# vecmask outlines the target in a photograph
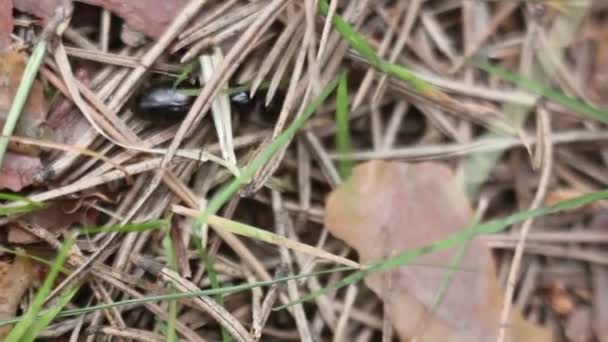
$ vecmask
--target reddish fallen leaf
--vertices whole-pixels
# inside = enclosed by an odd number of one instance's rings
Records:
[[[134,29],[154,38],[158,38],[164,31],[179,13],[181,9],[187,2],[187,0],[175,0],[171,1],[159,0],[82,0],[83,3],[102,7],[112,12],[123,19]],[[28,13],[43,19],[47,19],[52,16],[54,9],[58,7],[63,0],[15,0],[15,7],[21,11]]]
[[[59,7],[63,0],[13,0],[14,6],[19,11],[31,14],[39,18],[46,19],[51,18],[55,10],[55,9]]]
[[[358,251],[360,262],[369,263],[383,259],[401,252],[432,243],[458,231],[470,224],[472,217],[472,211],[466,197],[452,173],[447,167],[434,163],[410,164],[391,162],[371,161],[355,168],[352,178],[332,193],[327,200],[325,223],[330,232]],[[493,261],[489,250],[479,239],[470,242],[459,267],[463,270],[455,273],[440,305],[431,313],[431,307],[445,273],[456,251],[448,251],[426,255],[416,260],[416,265],[403,266],[381,274],[375,274],[366,278],[365,282],[383,301],[390,319],[402,341],[408,341],[413,338],[420,342],[433,341],[490,341],[496,338],[503,298],[497,283]],[[534,325],[524,320],[520,312],[514,309],[510,321],[509,341],[552,341],[549,330]]]
[[[12,0],[0,0],[0,50],[4,50],[10,45],[11,41],[10,35],[13,31],[13,27],[12,6],[13,8]]]
[[[34,174],[42,170],[42,165],[37,156],[41,151],[38,147],[12,143],[8,146],[11,151],[20,153],[7,153],[0,170],[0,189],[9,189],[13,191],[18,191],[32,183]],[[42,84],[36,80],[33,85],[25,107],[21,115],[15,130],[15,135],[36,139],[50,136],[44,125],[48,110],[48,103],[45,97]],[[1,51],[0,56],[0,124],[3,125],[19,85],[26,62],[26,57],[22,54],[12,51]]]
[[[597,100],[604,105],[608,103],[604,95],[608,92],[608,48],[605,43],[608,38],[608,28],[601,22],[594,24],[590,29],[591,33],[590,35],[595,49],[592,65],[592,71],[589,75],[590,79],[587,83],[595,91]]]
[[[568,292],[566,288],[563,283],[555,281],[550,288],[550,298],[551,306],[554,312],[558,314],[563,316],[568,315],[573,311],[575,307],[575,303],[574,299]]]
[[[94,218],[87,216],[87,212],[85,208],[81,208],[73,210],[74,206],[78,204],[73,201],[58,202],[42,210],[31,212],[19,218],[19,222],[8,225],[8,242],[16,244],[28,244],[40,242],[39,238],[19,227],[21,221],[35,227],[39,227],[56,236],[74,224],[81,226],[89,226],[94,224]]]
[[[44,127],[48,111],[48,102],[45,95],[43,86],[40,81],[35,80],[30,91],[26,104],[21,114],[14,133],[14,135],[37,139],[45,137],[47,133]],[[20,83],[27,60],[25,55],[14,51],[2,51],[0,55],[0,83],[0,120],[3,125]],[[37,155],[40,151],[36,148],[29,146],[23,146],[12,143],[9,148],[15,151],[33,155]]]
[[[69,100],[64,98],[59,101],[57,105],[53,107],[47,117],[46,126],[52,133],[54,141],[60,143],[70,145],[74,145],[91,127],[89,122],[74,104]],[[88,85],[89,80],[85,73],[79,70],[76,75],[79,80]]]
[[[22,257],[16,257],[12,264],[0,262],[0,295],[0,320],[3,320],[15,317],[18,305],[27,289],[30,287],[36,276],[36,270],[28,258]],[[13,327],[10,325],[0,326],[0,340],[4,340],[4,338]]]
[[[8,189],[16,192],[32,184],[34,180],[34,176],[38,173],[43,170],[43,166],[39,158],[8,152],[7,151],[0,172],[0,189]]]
[[[589,342],[593,341],[591,323],[591,308],[584,306],[580,306],[582,307],[578,307],[570,314],[565,323],[564,331],[566,336],[570,342]]]

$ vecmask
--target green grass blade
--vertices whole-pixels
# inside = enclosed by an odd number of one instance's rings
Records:
[[[451,261],[448,269],[444,274],[438,289],[431,305],[431,313],[435,312],[439,305],[442,301],[454,275],[460,268],[461,263],[464,256],[469,245],[470,240],[457,247],[457,249]],[[471,226],[472,225],[478,224],[481,219],[481,214],[478,210],[473,218]]]
[[[203,224],[196,221],[193,224],[192,229],[194,237],[193,241],[209,275],[209,277],[211,288],[215,290],[220,289],[220,285],[218,281],[217,273],[214,266],[213,258],[208,254],[206,246],[206,238],[207,234],[202,233]],[[231,341],[232,337],[226,328],[222,324],[221,331],[222,341],[227,342]],[[222,307],[224,302],[222,294],[219,293],[214,296],[215,301]],[[209,226],[204,225],[206,230]]]
[[[561,202],[549,207],[545,207],[532,210],[519,212],[504,218],[491,220],[474,226],[448,236],[446,238],[427,245],[410,250],[402,252],[396,256],[373,264],[362,270],[355,272],[339,281],[324,288],[312,292],[296,301],[278,307],[273,310],[280,310],[294,305],[300,303],[311,300],[318,296],[351,284],[360,280],[372,273],[384,271],[397,267],[410,264],[420,256],[457,246],[461,246],[477,235],[498,233],[512,225],[523,221],[559,212],[564,210],[586,205],[596,201],[608,199],[608,190],[605,190],[585,195],[569,200]]]
[[[204,261],[207,271],[212,289],[217,290],[221,289],[221,285],[219,284],[217,272],[214,266],[213,258],[208,254],[206,249],[201,249],[202,257]],[[222,324],[221,329],[222,342],[228,342],[232,341],[232,337],[226,328]],[[213,296],[215,300],[220,306],[224,306],[223,293],[219,293]]]
[[[17,202],[21,201],[26,202],[30,204],[42,206],[45,205],[41,202],[37,202],[33,201],[26,197],[15,194],[10,193],[0,192],[0,200],[4,200]]]
[[[0,247],[0,252],[9,254],[17,256],[21,256],[35,261],[48,266],[49,267],[53,266],[53,262],[47,260],[37,256],[30,254],[23,250],[15,250],[1,246]],[[62,267],[60,271],[62,273],[65,275],[69,275],[70,271],[67,269]]]
[[[0,200],[4,200],[13,202],[18,203],[25,203],[21,205],[13,205],[9,204],[0,208],[0,216],[9,216],[19,214],[23,214],[34,211],[42,209],[46,207],[46,203],[33,201],[26,197],[15,194],[0,192]]]
[[[45,40],[40,40],[36,45],[30,57],[26,66],[20,83],[18,87],[5,122],[0,139],[0,166],[2,164],[9,141],[8,137],[12,135],[28,97],[29,93],[45,55],[47,45]]]
[[[77,293],[79,289],[78,287],[74,287],[66,290],[55,304],[49,309],[44,311],[44,313],[38,317],[36,319],[25,335],[22,337],[21,341],[28,342],[35,341],[38,334],[50,324],[67,304],[70,302]]]
[[[348,104],[348,87],[347,74],[343,72],[338,83],[336,102],[336,144],[338,152],[346,158],[340,158],[339,165],[339,172],[342,180],[345,180],[349,178],[352,172],[353,163],[352,159],[348,158],[352,151],[352,148],[349,125]]]
[[[412,71],[400,65],[387,62],[382,59],[380,69],[386,73],[393,76],[406,82],[416,90],[419,92],[428,96],[438,96],[439,93],[436,87],[424,80],[415,75]]]
[[[199,63],[195,60],[192,61],[187,63],[182,70],[178,76],[175,80],[172,87],[176,88],[190,76],[194,70],[194,69],[198,64]]]
[[[560,91],[547,86],[532,79],[524,77],[499,66],[493,65],[483,62],[476,62],[474,65],[487,72],[506,80],[514,83],[521,88],[537,95],[545,97],[565,107],[601,122],[608,123],[608,111],[602,110],[594,107],[584,102],[571,97]]]
[[[143,232],[143,231],[160,229],[164,228],[168,226],[168,220],[164,219],[162,220],[153,220],[137,223],[128,224],[124,225],[116,225],[105,227],[85,227],[80,230],[80,234],[93,234],[98,233],[117,232],[121,233],[138,232]]]
[[[249,290],[255,287],[270,286],[277,283],[281,283],[290,280],[297,280],[317,276],[325,275],[337,272],[352,271],[354,267],[337,267],[326,270],[303,274],[296,275],[292,275],[274,279],[270,281],[264,281],[253,283],[245,283],[240,285],[224,286],[218,289],[210,289],[198,291],[167,294],[131,299],[109,303],[100,304],[83,308],[65,310],[59,313],[58,317],[69,317],[76,316],[102,310],[134,304],[139,304],[149,302],[172,301],[202,296],[213,296],[219,294],[226,294]],[[10,319],[0,320],[0,326],[23,321],[26,316],[22,316]],[[47,313],[44,310],[41,314]]]
[[[373,66],[381,71],[393,76],[406,82],[419,92],[428,96],[438,96],[437,89],[429,83],[418,77],[412,72],[406,68],[397,64],[393,64],[377,55],[373,48],[367,42],[354,28],[339,15],[334,14],[332,18],[332,23],[336,29],[353,49],[359,53],[363,57]],[[319,7],[321,13],[326,16],[328,15],[329,7],[327,0],[320,0]]]
[[[347,22],[340,16],[335,13],[332,18],[332,23],[336,29],[348,43],[352,47],[361,55],[376,67],[380,68],[381,60],[375,51],[359,33]],[[320,12],[327,17],[329,10],[329,3],[325,0],[321,0],[319,3]]]
[[[215,195],[211,199],[206,208],[195,221],[195,224],[204,224],[208,216],[215,214],[228,199],[244,184],[250,181],[254,174],[259,169],[266,163],[286,144],[294,137],[297,132],[314,113],[321,104],[327,99],[337,86],[338,79],[335,79],[326,86],[317,98],[315,98],[302,114],[292,122],[286,130],[282,133],[261,153],[248,165],[241,171],[240,175],[223,188]]]
[[[19,323],[14,327],[6,338],[4,342],[20,342],[22,338],[34,324],[38,314],[51,290],[54,283],[67,257],[69,251],[74,242],[74,239],[67,239],[61,247],[55,260],[44,282],[38,291],[28,310]]]
[[[177,336],[175,326],[176,326],[177,314],[178,309],[177,306],[177,301],[170,301],[169,304],[169,309],[166,333],[166,340],[169,342],[177,342]],[[170,234],[170,228],[166,229],[165,236],[163,239],[162,244],[165,250],[166,255],[168,262],[168,267],[176,272],[177,268],[177,260],[176,258],[172,240]],[[175,289],[172,283],[168,283],[169,293],[176,293]]]

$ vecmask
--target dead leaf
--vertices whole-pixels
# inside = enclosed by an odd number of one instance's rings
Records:
[[[12,0],[0,0],[0,50],[4,50],[10,45],[11,41],[10,35],[13,31],[13,27],[12,6],[13,8]]]
[[[78,109],[73,106],[72,102],[66,99],[62,99],[59,105],[50,112],[46,123],[46,127],[53,132],[54,140],[56,142],[64,144],[75,144],[84,134],[88,132],[91,126],[86,118],[81,113]]]
[[[568,315],[574,310],[575,306],[574,298],[569,294],[565,286],[562,282],[556,281],[550,286],[550,300],[553,311],[559,315]]]
[[[593,341],[592,332],[591,308],[584,306],[582,306],[577,308],[570,314],[565,323],[565,334],[570,342],[589,342]]]
[[[401,252],[432,243],[460,230],[469,225],[472,218],[472,211],[467,199],[449,168],[437,163],[409,164],[392,162],[372,161],[356,167],[351,179],[342,185],[330,195],[327,201],[325,224],[332,233],[357,250],[361,263],[369,263],[389,257]],[[469,243],[459,268],[463,270],[455,273],[440,305],[431,313],[430,309],[445,273],[446,268],[429,266],[449,266],[455,251],[448,251],[426,255],[416,260],[416,265],[403,266],[381,274],[375,274],[366,278],[365,282],[384,302],[390,319],[402,341],[408,341],[413,338],[420,342],[433,341],[490,341],[496,338],[503,297],[497,283],[493,261],[489,250],[480,240],[474,240]],[[510,341],[552,341],[548,330],[531,324],[524,320],[520,312],[513,310],[509,335]]]
[[[8,189],[17,192],[33,183],[35,175],[43,170],[43,166],[39,158],[8,152],[7,151],[0,172],[0,189]]]
[[[134,29],[140,31],[149,36],[155,38],[160,37],[165,30],[179,13],[188,1],[186,0],[175,0],[171,1],[159,0],[149,0],[145,1],[133,0],[83,0],[83,2],[103,7],[111,11],[123,19]]]
[[[100,6],[112,12],[123,19],[134,29],[154,38],[158,38],[164,31],[179,13],[181,9],[187,2],[187,0],[175,0],[171,1],[161,0],[82,0],[81,2],[96,6]],[[63,0],[15,0],[15,7],[21,11],[28,13],[43,19],[47,19],[52,16],[54,9],[60,5]]]
[[[74,224],[78,224],[82,226],[94,225],[94,218],[88,216],[86,209],[83,207],[76,210],[72,210],[77,203],[74,201],[62,201],[54,203],[45,209],[29,213],[20,217],[19,222],[9,224],[8,241],[15,244],[28,244],[40,242],[39,238],[18,226],[23,222],[32,226],[42,228],[48,232],[56,236]]]
[[[42,164],[38,156],[41,150],[35,146],[29,146],[11,143],[8,149],[16,153],[7,152],[0,171],[0,189],[9,189],[13,191],[19,191],[23,188],[32,184],[35,174],[42,170]],[[30,94],[15,130],[15,135],[36,139],[47,138],[52,134],[44,126],[48,110],[48,103],[44,93],[42,84],[36,80],[33,84]],[[19,85],[26,62],[26,58],[23,54],[13,51],[1,51],[0,56],[0,124],[3,125]]]
[[[45,129],[44,125],[48,112],[48,103],[45,96],[43,86],[40,81],[35,80],[30,91],[28,99],[15,129],[15,135],[36,139],[46,137],[48,133]],[[27,60],[26,56],[15,51],[4,51],[0,53],[0,120],[3,125],[19,86]],[[11,143],[9,149],[14,151],[31,155],[39,155],[40,149],[30,145],[27,146]]]
[[[28,258],[17,256],[11,265],[0,261],[0,320],[8,319],[15,317],[18,305],[22,297],[35,279],[36,274],[36,270]],[[3,340],[12,327],[11,325],[5,325],[0,327],[0,340]]]
[[[46,19],[50,18],[53,14],[55,9],[59,7],[63,0],[13,0],[14,6],[19,11],[31,14],[39,18]]]

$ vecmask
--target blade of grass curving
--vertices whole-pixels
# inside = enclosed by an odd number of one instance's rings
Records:
[[[38,316],[32,325],[28,330],[26,334],[22,337],[20,341],[27,342],[31,342],[35,341],[38,334],[50,324],[56,317],[61,311],[72,299],[78,292],[79,288],[77,287],[73,287],[67,289],[59,298],[57,302],[49,309],[44,311],[42,315]]]
[[[352,47],[361,55],[366,59],[374,66],[380,68],[383,60],[377,55],[375,51],[359,33],[347,22],[340,16],[334,13],[332,17],[332,23],[336,29],[349,44]],[[319,3],[319,7],[321,14],[327,16],[329,12],[329,5],[327,0],[321,0]]]
[[[188,62],[184,67],[178,76],[175,80],[172,87],[176,88],[183,82],[193,73],[194,69],[198,64],[195,59],[194,61]]]
[[[37,318],[39,311],[41,310],[46,298],[50,292],[55,281],[66,260],[69,251],[74,242],[74,238],[70,238],[65,241],[60,249],[59,248],[58,254],[44,282],[38,291],[28,310],[19,323],[12,329],[7,337],[6,336],[5,342],[20,342],[22,338],[32,326]]]
[[[79,234],[89,234],[102,233],[115,232],[119,233],[140,232],[151,230],[161,229],[166,227],[170,224],[167,219],[163,219],[159,220],[152,220],[139,223],[135,223],[123,225],[116,225],[105,227],[85,227],[79,230]]]
[[[26,251],[22,250],[15,250],[1,246],[0,247],[0,252],[9,254],[17,256],[21,256],[35,261],[42,264],[46,265],[50,268],[53,264],[54,263],[50,261],[32,254],[28,254]],[[70,271],[67,269],[62,267],[59,271],[65,275],[69,275]]]
[[[350,134],[348,112],[348,84],[346,71],[341,74],[337,90],[336,101],[336,144],[338,152],[346,158],[340,158],[339,165],[339,172],[342,180],[347,180],[350,176],[352,171],[353,163],[352,159],[348,158],[352,151],[352,147]]]
[[[325,87],[318,97],[313,100],[303,113],[292,122],[286,130],[282,133],[261,153],[248,165],[243,168],[240,175],[220,190],[217,194],[212,197],[205,209],[195,221],[195,224],[202,224],[206,222],[209,215],[215,214],[228,199],[244,184],[250,181],[256,171],[266,163],[286,144],[294,137],[297,132],[314,113],[321,104],[327,99],[337,86],[338,78],[336,78]]]
[[[45,204],[43,202],[39,202],[33,201],[26,197],[20,195],[8,193],[0,192],[0,200],[4,200],[17,202],[22,201],[29,203],[29,204],[38,205],[41,207]]]
[[[169,310],[167,323],[166,336],[166,340],[169,342],[176,342],[177,338],[176,329],[175,329],[177,317],[177,301],[170,301],[169,304]],[[165,230],[165,235],[162,242],[168,262],[168,267],[173,270],[177,270],[177,262],[174,249],[172,240],[170,234],[170,228]],[[168,287],[169,293],[176,293],[176,291],[173,284],[169,282]]]
[[[221,289],[221,285],[219,284],[217,272],[214,266],[213,258],[208,254],[206,249],[202,249],[202,257],[204,261],[209,277],[211,288],[217,290]],[[221,334],[223,342],[228,342],[232,341],[232,336],[224,326],[221,326]],[[224,305],[223,294],[219,293],[213,296],[217,303],[222,306]]]
[[[215,290],[220,289],[221,287],[218,281],[217,273],[215,269],[212,257],[208,254],[206,246],[206,232],[204,236],[202,230],[204,226],[205,232],[208,228],[208,224],[198,224],[198,222],[194,222],[192,229],[193,234],[196,238],[192,239],[201,258],[205,265],[209,277],[211,288]],[[222,340],[225,342],[231,341],[232,337],[226,328],[222,324],[221,329]],[[219,293],[214,296],[215,301],[222,307],[224,302],[222,294]]]
[[[26,66],[20,83],[18,87],[5,122],[0,139],[0,164],[1,166],[10,140],[7,137],[12,135],[28,97],[29,93],[45,55],[47,45],[45,40],[40,40],[36,45],[30,57]]]
[[[448,236],[446,238],[418,248],[402,252],[396,256],[370,265],[365,269],[355,272],[339,281],[300,298],[300,299],[275,308],[272,310],[280,310],[304,302],[309,301],[320,295],[330,292],[359,281],[368,275],[374,273],[388,270],[397,267],[410,264],[420,256],[431,253],[462,245],[477,235],[497,233],[516,223],[529,219],[543,216],[559,212],[564,210],[586,205],[596,201],[608,199],[608,190],[588,194],[572,199],[560,202],[552,206],[519,212],[503,218],[491,220],[484,223],[478,224]]]
[[[402,66],[390,62],[381,58],[360,34],[347,22],[340,15],[334,14],[332,17],[332,23],[336,29],[354,50],[367,60],[373,66],[383,72],[400,79],[406,82],[416,90],[425,95],[433,97],[438,97],[441,92],[435,87],[429,83],[418,77],[414,73]],[[326,0],[321,0],[319,3],[320,12],[324,15],[328,16],[329,6]]]
[[[443,275],[442,279],[434,298],[431,305],[431,312],[435,312],[439,305],[442,301],[454,275],[460,268],[461,263],[465,253],[468,247],[470,240],[468,240],[458,247],[450,263],[449,267]],[[475,225],[479,223],[481,219],[481,212],[477,211],[473,217],[471,225]]]
[[[608,123],[608,111],[602,110],[594,107],[584,102],[571,97],[560,91],[547,86],[532,79],[525,77],[499,66],[480,61],[475,61],[474,65],[487,72],[506,80],[514,83],[521,88],[526,90],[532,93],[549,99],[565,107],[582,114],[586,115],[591,118],[604,123]]]
[[[4,207],[0,208],[0,216],[9,216],[19,214],[23,214],[42,209],[46,207],[46,204],[42,202],[37,202],[33,201],[26,197],[14,194],[6,193],[0,193],[0,200],[4,200],[11,201],[17,203],[26,203],[22,205],[9,206],[12,204],[10,203]]]
[[[281,283],[290,280],[296,280],[325,275],[337,272],[351,271],[356,268],[350,267],[337,267],[326,270],[303,274],[293,275],[274,279],[270,281],[264,281],[252,283],[245,283],[240,285],[224,286],[218,289],[211,289],[189,292],[183,292],[171,294],[167,294],[131,299],[109,303],[100,304],[83,308],[65,310],[59,313],[56,317],[69,317],[76,316],[102,310],[129,305],[138,304],[149,302],[172,301],[191,298],[201,296],[213,296],[219,294],[226,294],[249,290],[255,287],[270,286],[277,283]],[[0,326],[20,322],[26,317],[22,316],[10,319],[0,320]],[[40,314],[46,313],[47,309]]]

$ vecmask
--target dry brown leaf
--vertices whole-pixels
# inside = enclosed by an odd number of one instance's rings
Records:
[[[61,104],[49,113],[46,125],[53,133],[55,142],[71,145],[76,143],[82,135],[88,132],[91,126],[87,119],[82,115],[78,109],[74,108],[69,100],[64,100]]]
[[[0,50],[6,49],[10,45],[11,41],[10,35],[13,31],[13,27],[12,6],[13,8],[12,0],[0,0]]]
[[[584,306],[580,306],[582,307],[578,307],[570,314],[565,323],[564,331],[570,342],[589,342],[593,341],[592,332],[592,317],[591,308]]]
[[[50,18],[53,14],[55,9],[60,6],[63,0],[13,0],[14,7],[18,10],[27,13],[31,14],[39,18],[46,19]]]
[[[46,131],[44,125],[48,112],[48,103],[45,96],[43,86],[38,80],[35,80],[29,94],[28,99],[15,129],[15,135],[36,139],[42,138],[46,136]],[[3,125],[21,80],[22,76],[27,60],[26,56],[15,51],[4,51],[0,53],[0,119]],[[30,146],[26,147],[12,144],[8,147],[15,151],[35,155],[39,153],[39,149],[35,149]]]
[[[100,6],[112,12],[123,19],[134,29],[154,38],[158,38],[164,31],[171,22],[179,13],[181,9],[187,2],[187,0],[175,0],[171,1],[161,0],[82,0],[82,2],[87,3],[91,5]],[[15,0],[15,7],[21,11],[25,12],[46,20],[53,15],[53,11],[65,0]]]
[[[553,311],[559,315],[569,315],[574,309],[576,305],[574,299],[568,292],[564,284],[558,281],[557,281],[550,285],[550,300]]]
[[[434,163],[412,164],[376,161],[371,161],[355,168],[351,179],[332,193],[327,200],[325,224],[332,233],[357,250],[361,263],[369,263],[440,240],[470,224],[472,213],[468,200],[450,170],[441,164]],[[446,271],[442,266],[449,266],[455,251],[447,251],[426,255],[416,260],[416,265],[402,266],[391,271],[366,277],[365,283],[384,301],[390,319],[402,341],[408,341],[413,338],[420,342],[433,341],[490,341],[496,338],[503,297],[497,283],[493,261],[489,250],[480,240],[472,240],[459,266],[462,271],[456,272],[437,310],[431,313],[430,308]],[[511,318],[510,341],[552,341],[548,330],[531,324],[524,320],[520,312],[514,310]]]
[[[36,275],[36,270],[34,266],[28,258],[18,256],[11,265],[0,261],[0,320],[3,320],[15,317],[18,305],[25,292],[30,286],[35,279]],[[5,325],[0,327],[0,340],[3,340],[6,335],[11,329],[12,325]]]
[[[74,201],[65,201],[61,202],[57,202],[42,210],[32,212],[20,217],[19,222],[8,225],[8,242],[15,244],[28,244],[40,242],[38,237],[29,233],[19,226],[22,222],[30,225],[33,227],[41,228],[56,236],[74,224],[78,224],[82,226],[89,226],[95,223],[93,219],[87,216],[86,208],[83,207],[76,210],[72,210],[76,204]]]
[[[29,146],[10,143],[9,149],[20,154],[7,152],[0,171],[0,189],[9,189],[13,191],[19,191],[32,183],[35,174],[43,168],[38,156],[40,149],[34,146]],[[42,84],[38,81],[34,81],[28,100],[15,129],[15,135],[36,139],[49,137],[49,132],[44,125],[48,111],[48,103],[45,97]],[[0,124],[3,125],[20,82],[27,58],[22,54],[12,51],[2,51],[0,55]]]
[[[43,170],[43,166],[39,158],[30,156],[7,152],[0,170],[0,189],[8,189],[16,192],[32,184],[34,180],[34,176]]]

